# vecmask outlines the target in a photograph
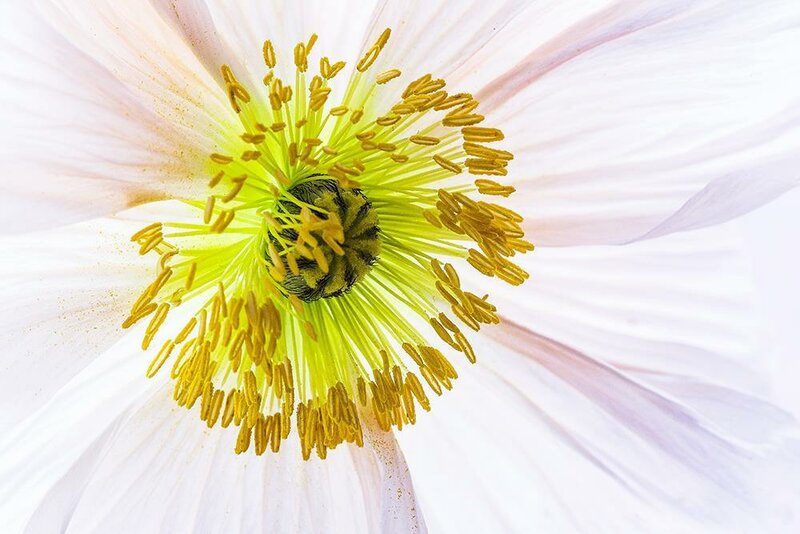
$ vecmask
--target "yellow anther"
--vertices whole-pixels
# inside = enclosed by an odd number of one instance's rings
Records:
[[[300,72],[305,72],[308,67],[306,47],[305,43],[298,43],[294,50],[294,61],[295,65]]]
[[[375,121],[377,125],[384,126],[390,126],[395,124],[401,120],[402,116],[392,115],[388,115],[380,117]]]
[[[227,64],[223,64],[220,68],[221,74],[226,84],[238,83],[231,69]]]
[[[360,73],[366,71],[375,61],[387,42],[391,34],[391,30],[387,27],[381,34],[376,42],[365,54],[359,61],[357,65],[357,69]]]
[[[212,161],[218,164],[223,165],[227,164],[233,161],[232,157],[225,155],[216,153],[212,153],[210,157]]]
[[[409,141],[416,144],[427,146],[431,146],[439,144],[440,139],[435,137],[429,136],[424,136],[414,135],[409,137]]]
[[[210,222],[214,207],[215,203],[215,197],[211,194],[207,199],[206,206],[205,204],[204,214],[203,218],[204,224],[208,224]]]
[[[464,141],[469,142],[490,142],[503,140],[504,138],[503,132],[499,129],[482,127],[468,126],[470,127],[465,127],[461,130]]]
[[[457,127],[477,124],[483,121],[485,117],[479,114],[466,114],[454,113],[452,114],[448,114],[442,121],[442,125],[450,127]]]
[[[263,56],[266,66],[271,69],[276,66],[276,57],[274,47],[270,40],[266,40],[263,45]]]
[[[401,75],[401,71],[397,69],[392,69],[379,74],[376,78],[376,83],[380,85],[385,83],[400,76]]]
[[[350,118],[350,122],[354,124],[358,123],[363,117],[364,113],[363,109],[358,109],[353,111]]]
[[[157,222],[149,225],[136,232],[130,239],[134,242],[136,242],[144,238],[148,238],[153,235],[162,235],[163,226],[161,222]]]
[[[515,191],[515,187],[500,184],[492,180],[484,179],[475,180],[475,184],[478,189],[479,193],[490,195],[497,195],[507,197],[511,195]]]
[[[221,211],[214,223],[211,227],[211,231],[216,233],[220,233],[224,232],[227,227],[231,224],[235,217],[235,210],[229,210],[225,211]]]
[[[208,183],[208,188],[213,188],[220,183],[225,174],[224,171],[220,171],[214,175],[210,180]]]
[[[240,136],[243,141],[254,144],[259,144],[265,141],[265,134],[255,134],[245,133]]]
[[[455,174],[458,174],[462,172],[462,167],[454,162],[438,154],[433,156],[433,160],[442,168]]]
[[[318,39],[318,35],[316,33],[312,33],[305,47],[307,52],[305,53],[310,54],[311,51],[315,43],[316,43]]]
[[[317,247],[313,249],[313,255],[319,267],[326,275],[329,271],[329,265],[327,260],[324,254],[321,249]]]

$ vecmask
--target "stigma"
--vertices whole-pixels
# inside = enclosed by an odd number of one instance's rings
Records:
[[[287,190],[286,197],[279,200],[275,213],[269,216],[271,233],[267,249],[267,257],[277,271],[275,275],[287,292],[305,301],[341,296],[365,276],[377,260],[380,248],[378,217],[369,200],[360,190],[341,186],[337,180],[314,176],[309,179],[301,180]]]
[[[324,457],[341,443],[363,444],[363,419],[370,416],[384,431],[416,423],[418,411],[431,410],[431,398],[452,388],[458,374],[450,358],[459,354],[472,364],[478,359],[467,336],[501,320],[488,295],[477,295],[463,285],[456,268],[469,268],[512,285],[522,284],[529,276],[513,259],[534,249],[524,237],[521,215],[488,198],[507,198],[515,188],[496,181],[507,175],[513,154],[494,145],[505,140],[502,131],[486,125],[471,94],[447,92],[445,81],[428,74],[403,84],[400,68],[376,68],[392,33],[387,28],[351,70],[344,94],[333,101],[331,79],[348,74],[347,64],[322,56],[313,75],[310,68],[317,35],[293,46],[291,83],[278,75],[278,51],[269,39],[263,45],[264,72],[258,87],[247,87],[227,64],[220,67],[221,87],[241,128],[231,132],[207,161],[207,197],[180,199],[196,213],[194,219],[154,222],[132,236],[141,254],[157,255],[154,279],[135,302],[122,327],[147,321],[141,348],[155,353],[146,375],[169,372],[176,404],[197,412],[208,427],[237,427],[235,453],[277,451],[293,431],[299,437],[303,458]],[[178,309],[189,318],[174,325],[168,317]],[[386,93],[397,99],[389,107],[377,104]]]

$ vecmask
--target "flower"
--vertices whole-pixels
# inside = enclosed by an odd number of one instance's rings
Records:
[[[795,185],[799,69],[782,55],[799,42],[796,8],[780,3],[750,7],[624,2],[601,6],[445,3],[436,8],[392,3],[288,6],[155,0],[146,4],[42,4],[7,7],[3,68],[4,223],[10,262],[5,268],[1,516],[15,530],[317,531],[624,530],[702,530],[715,526],[790,528],[798,499],[791,483],[798,461],[795,422],[759,397],[748,358],[755,349],[743,275],[726,227],[683,233],[731,219]]]

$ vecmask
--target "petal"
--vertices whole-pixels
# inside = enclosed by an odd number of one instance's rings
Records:
[[[434,4],[427,2],[385,2],[377,9],[371,22],[362,52],[366,52],[385,28],[392,28],[390,43],[381,53],[373,68],[378,72],[392,68],[400,68],[410,80],[428,73],[448,78],[469,64],[472,57],[497,36],[529,5],[534,4],[529,0],[504,0],[500,2],[464,1],[445,0]],[[525,13],[546,12],[551,6],[551,2],[544,2]],[[534,20],[532,15],[527,21]]]
[[[207,4],[216,28],[226,39],[256,80],[260,80],[266,70],[263,57],[263,44],[268,38],[274,44],[278,61],[276,68],[290,76],[284,79],[292,79],[294,75],[293,49],[298,42],[306,43],[314,32],[319,36],[312,50],[312,57],[328,56],[332,61],[345,60],[352,63],[357,60],[370,16],[377,5],[376,1],[345,0],[336,4],[335,9],[327,2],[316,0],[300,3],[286,1],[262,2],[255,0],[235,0],[233,7],[229,1],[208,0]],[[316,65],[310,60],[309,71],[316,71]]]
[[[0,517],[5,528],[12,532],[22,532],[38,504],[57,481],[68,473],[76,462],[85,465],[80,456],[86,453],[97,459],[101,458],[98,448],[103,446],[103,441],[119,435],[116,430],[137,403],[141,402],[157,386],[157,382],[145,380],[141,371],[146,365],[146,357],[140,352],[132,335],[121,339],[112,347],[69,380],[49,401],[27,418],[2,435],[0,439],[0,494],[2,498]],[[59,528],[47,529],[65,531],[65,517],[54,518]]]
[[[121,326],[131,306],[141,292],[152,280],[153,263],[139,256],[128,237],[143,225],[136,221],[101,219],[55,230],[1,238],[0,276],[4,282],[0,288],[0,422],[2,430],[38,409],[57,391],[123,335]]]
[[[798,490],[794,484],[800,465],[800,445],[796,423],[773,406],[733,390],[696,385],[695,390],[668,387],[630,376],[570,348],[506,322],[497,333],[503,344],[486,341],[480,346],[481,364],[460,370],[459,384],[424,418],[400,437],[430,529],[442,532],[480,531],[609,532],[705,532],[721,530],[787,532],[798,522]]]
[[[427,72],[442,75],[458,72],[474,54],[501,32],[509,22],[519,15],[530,0],[508,0],[498,3],[451,1],[440,2],[435,6],[422,2],[385,2],[348,0],[336,3],[336,10],[324,1],[296,2],[239,0],[234,3],[208,0],[201,6],[196,3],[171,0],[153,0],[158,5],[167,20],[181,28],[185,38],[200,58],[232,54],[231,62],[238,64],[250,83],[258,85],[265,72],[262,51],[263,40],[270,39],[275,43],[278,57],[277,73],[286,80],[294,77],[292,55],[294,44],[307,41],[312,32],[320,36],[312,55],[312,65],[317,57],[326,56],[333,61],[344,60],[351,70],[386,28],[393,30],[390,43],[381,54],[371,73],[399,67],[410,80]],[[348,77],[341,74],[331,81],[332,102],[341,97]],[[390,91],[376,101],[387,105]]]
[[[620,243],[700,227],[730,219],[768,201],[797,184],[798,144],[800,137],[800,67],[790,56],[800,45],[800,6],[795,3],[767,2],[732,10],[726,3],[642,2],[614,2],[608,7],[592,12],[541,44],[536,43],[512,69],[498,76],[477,93],[490,121],[503,127],[511,151],[518,157],[509,169],[520,191],[511,202],[527,217],[527,231],[538,244],[563,245]],[[524,24],[524,15],[515,24]]]
[[[463,273],[470,287],[482,287],[504,317],[619,367],[694,378],[763,394],[766,390],[763,373],[771,362],[764,350],[762,325],[757,314],[757,301],[748,252],[750,245],[744,238],[738,225],[734,223],[621,246],[589,247],[541,247],[516,261],[532,275],[522,288],[514,288],[467,271]]]
[[[235,429],[208,429],[195,415],[175,406],[170,386],[164,379],[146,380],[142,374],[146,363],[134,337],[128,335],[82,371],[37,412],[2,437],[0,449],[0,519],[10,531],[41,532],[192,532],[201,527],[203,531],[356,532],[425,532],[406,464],[392,435],[368,428],[365,447],[344,446],[330,452],[327,460],[302,461],[297,439],[287,441],[278,455],[234,455]]]
[[[46,2],[32,6],[14,4],[4,7],[4,28],[0,57],[0,97],[3,101],[0,134],[3,175],[10,177],[2,183],[2,227],[4,231],[32,230],[110,213],[154,199],[190,194],[203,186],[208,155],[218,149],[217,141],[235,119],[224,95],[187,48],[151,8],[115,3],[113,8],[99,1],[87,6],[77,2],[64,5]]]
[[[210,0],[198,2],[167,0],[150,0],[157,6],[165,20],[177,27],[187,43],[205,66],[217,77],[221,58],[231,65],[236,75],[250,87],[261,87],[263,77],[268,71],[263,58],[263,42],[268,39],[273,42],[277,59],[276,74],[284,80],[294,80],[294,46],[301,42],[306,43],[315,32],[319,40],[310,53],[309,72],[316,72],[319,58],[326,56],[333,62],[343,60],[352,70],[362,53],[361,49],[371,16],[377,2],[373,0],[349,0],[338,2],[333,10],[330,3],[318,0],[299,3],[282,1],[264,2],[249,0],[237,0],[233,2]],[[331,80],[331,102],[342,97],[349,76],[344,72]]]
[[[797,386],[797,377],[800,372],[800,361],[797,357],[800,352],[800,338],[797,334],[797,319],[800,315],[800,279],[797,275],[796,230],[800,222],[800,190],[794,190],[767,206],[755,211],[740,220],[746,229],[752,257],[754,276],[761,297],[759,301],[762,314],[766,317],[766,341],[775,357],[770,368],[772,380],[772,395],[779,403],[800,419],[800,390]]]
[[[208,73],[224,88],[224,82],[220,69],[221,64],[239,66],[239,60],[227,45],[220,34],[216,31],[207,5],[203,1],[196,2],[177,0],[150,0],[153,6],[164,20],[168,23],[191,49]]]
[[[427,528],[416,498],[408,465],[393,433],[382,431],[375,420],[368,413],[362,418],[366,423],[365,442],[372,451],[374,458],[359,452],[358,448],[350,447],[355,467],[361,472],[372,471],[372,490],[364,491],[364,497],[380,495],[380,504],[377,508],[381,510],[380,522],[378,532],[384,533],[427,533]]]
[[[753,521],[765,521],[776,532],[791,531],[785,522],[799,521],[796,490],[789,485],[800,467],[800,448],[795,421],[755,395],[768,393],[763,375],[770,362],[753,309],[755,299],[748,260],[737,224],[729,224],[618,247],[541,248],[519,260],[532,277],[522,288],[510,288],[461,273],[466,287],[488,292],[508,323],[524,324],[485,331],[501,343],[475,344],[479,365],[460,369],[457,384],[416,426],[400,436],[428,524],[434,530],[480,528],[487,531],[607,531],[702,532],[725,527],[748,531],[763,528]],[[453,489],[444,482],[458,476],[464,483]],[[453,523],[454,510],[460,510],[461,519]],[[473,512],[480,502],[485,514]]]

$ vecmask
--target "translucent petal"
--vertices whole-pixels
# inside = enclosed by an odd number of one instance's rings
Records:
[[[0,518],[10,531],[119,532],[162,531],[174,532],[211,531],[363,532],[425,532],[405,462],[391,435],[368,432],[365,448],[350,446],[331,451],[327,459],[303,461],[296,440],[288,442],[279,454],[235,456],[230,450],[237,433],[232,429],[207,429],[196,417],[174,407],[169,385],[142,377],[143,357],[128,337],[90,365],[35,414],[3,436],[0,446]]]

